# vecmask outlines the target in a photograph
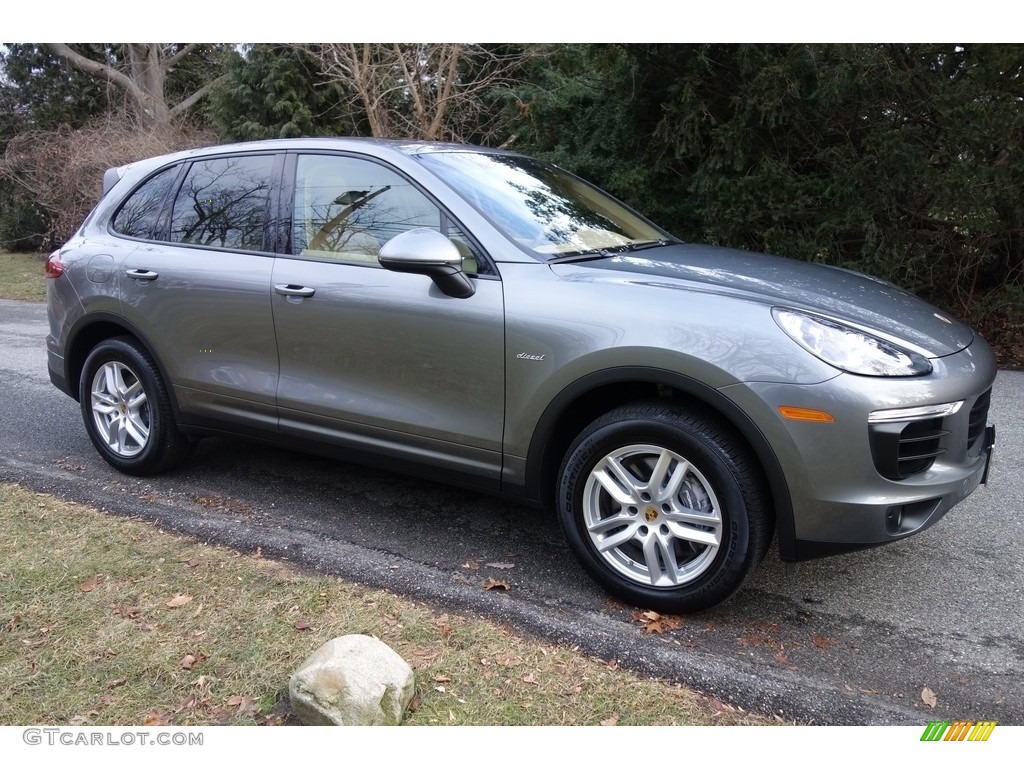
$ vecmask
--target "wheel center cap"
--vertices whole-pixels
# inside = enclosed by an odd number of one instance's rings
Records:
[[[658,517],[658,511],[652,506],[648,506],[644,513],[645,520],[649,523],[653,523]]]

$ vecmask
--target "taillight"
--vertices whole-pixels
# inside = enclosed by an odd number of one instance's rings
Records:
[[[60,258],[60,251],[54,251],[47,259],[45,267],[45,273],[47,278],[56,278],[62,276],[64,273],[64,268]]]

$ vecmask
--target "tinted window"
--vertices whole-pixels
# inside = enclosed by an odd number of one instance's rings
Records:
[[[132,193],[113,219],[113,230],[127,236],[148,239],[162,239],[162,233],[158,234],[158,223],[163,206],[177,176],[180,166],[176,165],[163,170],[148,180]]]
[[[175,200],[172,214],[171,241],[226,248],[259,251],[264,249],[263,241],[274,160],[273,156],[247,156],[196,161],[191,167]]]
[[[434,229],[449,237],[463,256],[463,267],[469,273],[476,273],[484,267],[468,237],[423,193],[404,176],[378,163],[353,157],[309,155],[298,157],[293,217],[292,253],[307,257],[375,264],[381,247],[401,232],[422,227]]]
[[[373,162],[347,157],[310,155],[298,158],[293,226],[293,252],[300,255],[375,263],[380,247],[400,232],[419,227],[427,227],[441,231],[441,211],[406,179],[390,169]]]

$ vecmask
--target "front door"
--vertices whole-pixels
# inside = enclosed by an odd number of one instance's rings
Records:
[[[453,220],[404,175],[373,160],[349,155],[300,155],[296,162],[290,255],[276,259],[272,278],[274,318],[280,362],[278,401],[281,431],[389,456],[469,474],[496,484],[500,475],[504,401],[504,345],[502,285],[496,273]],[[464,254],[464,264],[476,287],[474,295],[463,300],[444,295],[427,276],[389,272],[378,265],[379,248],[396,234],[417,227],[431,227],[448,236]]]

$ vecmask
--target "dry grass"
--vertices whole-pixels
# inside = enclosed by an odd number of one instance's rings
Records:
[[[766,722],[675,685],[644,679],[573,651],[520,638],[486,621],[436,613],[387,593],[354,587],[330,578],[304,575],[282,564],[173,536],[142,522],[113,518],[100,511],[0,484],[0,691],[0,724],[186,725],[293,723],[287,700],[288,677],[307,655],[329,638],[354,632],[377,636],[401,654],[416,670],[417,698],[407,724],[750,724]]]
[[[46,298],[45,276],[44,271],[45,255],[28,253],[0,253],[0,298],[42,301]]]

